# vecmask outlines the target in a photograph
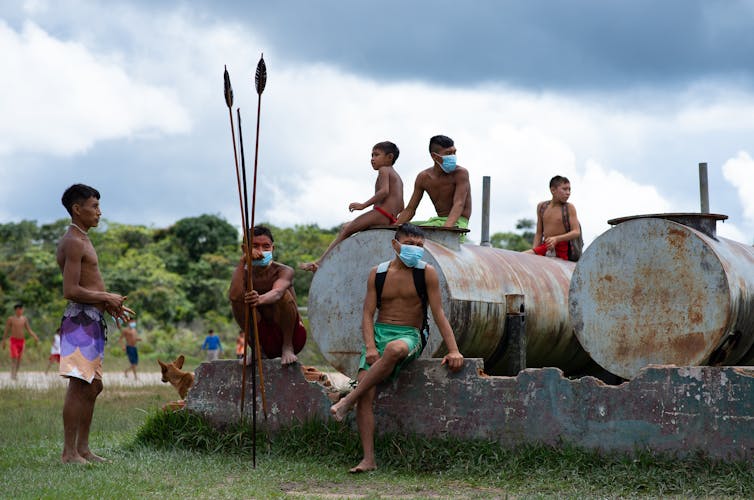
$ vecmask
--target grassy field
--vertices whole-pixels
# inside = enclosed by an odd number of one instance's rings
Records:
[[[97,402],[91,438],[93,450],[111,459],[112,463],[81,466],[60,464],[63,388],[37,391],[14,388],[0,389],[0,497],[5,498],[312,498],[500,498],[513,497],[570,498],[699,496],[751,498],[754,487],[754,466],[746,463],[719,463],[697,456],[684,459],[656,458],[644,453],[632,458],[601,454],[565,447],[558,449],[538,446],[507,450],[492,443],[386,436],[378,440],[379,471],[354,477],[345,471],[359,460],[358,436],[338,424],[307,424],[286,431],[270,442],[259,436],[256,469],[251,466],[251,433],[248,428],[231,429],[220,435],[197,418],[184,413],[166,414],[157,411],[164,402],[175,399],[175,391],[165,384],[148,387],[107,387]]]

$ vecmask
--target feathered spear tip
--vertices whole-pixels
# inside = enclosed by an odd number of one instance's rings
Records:
[[[257,93],[261,95],[265,88],[267,79],[267,72],[265,63],[262,55],[258,63],[255,76],[255,85]]]
[[[228,71],[227,70],[227,66],[225,66],[224,75],[224,91],[226,104],[230,109],[233,105],[233,98],[234,100],[233,92]]]

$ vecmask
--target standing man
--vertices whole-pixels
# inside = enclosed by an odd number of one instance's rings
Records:
[[[415,278],[415,269],[423,269],[427,301],[448,352],[440,364],[447,365],[452,372],[462,369],[464,359],[458,349],[452,329],[443,311],[437,271],[421,259],[423,255],[424,234],[421,229],[411,224],[402,224],[391,243],[396,255],[392,260],[372,269],[369,276],[363,310],[362,331],[364,342],[359,368],[357,387],[351,392],[331,407],[331,415],[341,422],[351,408],[356,404],[356,419],[363,450],[363,460],[349,471],[359,473],[376,469],[374,450],[374,420],[373,407],[377,384],[390,377],[395,377],[400,369],[421,354],[423,345],[421,329],[425,318],[425,307],[417,289]],[[378,273],[385,273],[380,298],[376,286]],[[376,324],[374,318],[379,298],[380,305]]]
[[[39,343],[39,338],[31,329],[28,320],[23,314],[23,305],[19,303],[14,305],[14,316],[10,316],[7,320],[3,337],[2,345],[3,351],[6,347],[6,340],[10,331],[11,379],[16,381],[25,344],[25,336],[24,329]]]
[[[132,319],[129,323],[123,322],[121,325],[121,335],[119,339],[119,343],[126,352],[130,365],[124,372],[124,376],[127,377],[128,372],[130,369],[133,373],[135,381],[137,378],[137,374],[136,370],[138,363],[138,355],[137,342],[143,340],[139,337],[135,328],[136,326],[136,321]]]
[[[213,329],[210,329],[201,347],[201,349],[206,351],[206,361],[211,362],[215,360],[219,359],[219,353],[223,351],[221,340],[219,336],[215,334]]]
[[[266,226],[256,226],[253,231],[252,244],[252,278],[253,290],[246,292],[246,257],[242,258],[235,270],[230,284],[229,297],[235,319],[240,327],[244,329],[244,315],[246,314],[250,325],[252,318],[252,308],[257,308],[259,342],[265,356],[270,359],[280,357],[282,366],[294,363],[298,360],[296,355],[304,347],[306,340],[306,331],[299,315],[293,283],[294,272],[292,268],[273,260],[274,242],[272,232]],[[249,309],[245,314],[244,306]]]
[[[415,225],[441,227],[451,227],[468,228],[468,223],[471,213],[471,199],[469,175],[468,170],[456,164],[456,148],[452,139],[443,135],[438,135],[431,138],[429,144],[429,152],[433,161],[433,165],[419,173],[415,181],[414,190],[407,206],[400,214],[397,219],[397,224],[408,222],[413,217],[425,191],[428,193],[438,215],[422,222],[414,222]]]
[[[72,218],[70,226],[59,242],[56,257],[63,276],[63,295],[69,302],[64,312],[60,327],[61,339],[61,353],[60,374],[69,379],[63,410],[64,444],[62,459],[63,463],[82,463],[106,461],[90,450],[88,438],[96,398],[102,390],[102,366],[106,336],[105,313],[126,322],[134,312],[123,305],[127,296],[107,292],[98,265],[98,256],[88,236],[88,230],[98,225],[101,214],[98,190],[86,185],[76,184],[68,188],[62,196],[62,203]]]

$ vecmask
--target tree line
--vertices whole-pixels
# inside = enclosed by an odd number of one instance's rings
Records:
[[[89,231],[89,237],[97,250],[102,274],[108,290],[128,296],[127,305],[136,311],[139,332],[148,332],[148,341],[139,346],[143,353],[157,352],[166,357],[197,350],[201,339],[209,328],[223,332],[229,345],[237,332],[227,297],[231,275],[241,256],[241,242],[238,230],[220,216],[206,214],[181,219],[166,229],[124,224],[102,220],[99,226]],[[33,330],[49,341],[59,324],[66,302],[62,295],[62,278],[55,256],[57,242],[68,228],[69,219],[61,219],[44,225],[30,220],[0,224],[0,308],[3,320],[13,313],[13,304],[23,302]],[[324,229],[312,224],[284,228],[265,223],[275,236],[275,260],[295,268],[300,263],[316,260],[335,237],[340,227]],[[533,220],[523,219],[517,222],[517,232],[494,233],[490,239],[493,246],[515,250],[531,248]],[[294,285],[300,306],[307,306],[312,273],[296,271]],[[116,344],[112,344],[113,354],[120,355]]]

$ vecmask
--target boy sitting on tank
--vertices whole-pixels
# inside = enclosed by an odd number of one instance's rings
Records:
[[[451,227],[468,228],[468,221],[471,214],[471,193],[468,169],[456,164],[456,148],[452,139],[443,135],[438,135],[431,138],[429,144],[429,152],[433,161],[433,165],[419,173],[416,178],[413,193],[406,208],[398,216],[398,224],[410,221],[414,216],[424,192],[428,193],[438,215],[422,222],[414,221],[413,224],[420,226]]]
[[[375,194],[364,203],[354,202],[349,205],[349,211],[362,210],[373,205],[373,209],[359,216],[352,221],[344,224],[334,241],[330,244],[321,257],[314,262],[300,264],[299,268],[307,271],[316,272],[320,264],[327,254],[339,243],[351,235],[375,225],[384,224],[396,224],[396,216],[404,209],[402,180],[393,167],[399,156],[399,149],[394,143],[387,141],[374,144],[371,155],[371,164],[373,169],[379,171],[375,186]]]
[[[362,330],[364,345],[359,365],[358,384],[355,389],[331,407],[331,414],[338,421],[342,421],[352,407],[356,404],[356,418],[363,450],[363,460],[349,471],[359,473],[376,469],[374,450],[374,420],[373,407],[377,384],[389,378],[394,378],[402,367],[419,356],[423,350],[422,330],[426,315],[425,303],[429,305],[438,328],[448,350],[441,363],[454,372],[462,368],[464,359],[457,346],[452,329],[443,311],[437,271],[421,259],[423,255],[424,233],[420,228],[410,224],[402,224],[397,230],[391,244],[396,255],[392,260],[372,269],[369,275],[363,309]],[[419,295],[415,281],[415,269],[423,269],[426,296],[423,300]],[[377,273],[385,273],[380,294],[377,289]],[[379,300],[379,310],[376,323],[374,317]]]
[[[565,260],[569,260],[568,250],[570,241],[579,238],[581,232],[576,210],[573,204],[568,203],[571,191],[570,181],[565,177],[556,175],[550,181],[551,200],[540,202],[537,207],[537,224],[532,248],[525,253],[534,253],[541,256],[554,256]],[[571,230],[567,230],[565,225],[566,217],[570,224]]]

